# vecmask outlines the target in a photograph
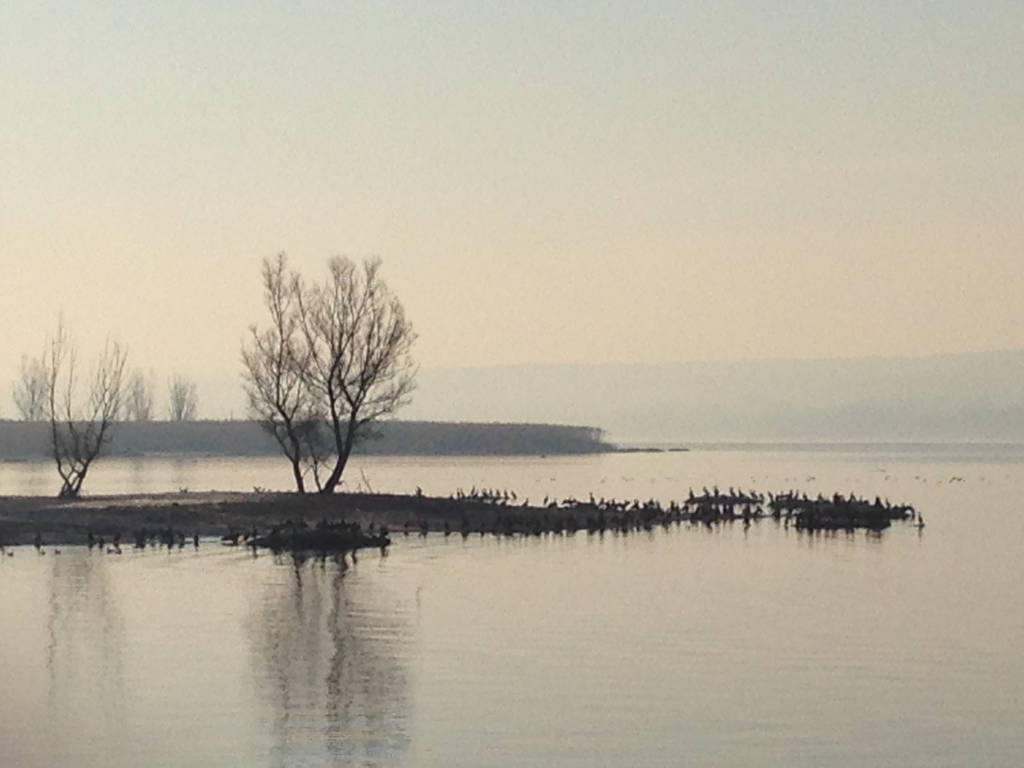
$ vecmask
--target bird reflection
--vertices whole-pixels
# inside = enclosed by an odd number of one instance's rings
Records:
[[[351,578],[358,569],[341,559],[330,561],[291,558],[285,578],[267,587],[268,592],[249,622],[258,685],[265,689],[264,698],[270,708],[275,756],[286,763],[299,758],[343,764],[391,765],[408,744],[409,683],[403,646],[409,642],[410,629],[403,617],[371,581]]]

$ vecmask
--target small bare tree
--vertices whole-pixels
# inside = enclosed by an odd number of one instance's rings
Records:
[[[20,378],[13,384],[13,398],[17,409],[22,419],[26,421],[42,421],[46,416],[47,386],[47,376],[42,361],[22,355]]]
[[[92,463],[100,456],[109,438],[111,426],[121,409],[127,353],[119,344],[108,340],[91,373],[87,397],[78,401],[78,375],[76,350],[60,320],[56,333],[49,343],[39,364],[45,372],[46,390],[46,415],[49,419],[52,451],[62,483],[59,494],[60,498],[77,498]]]
[[[128,380],[124,401],[124,419],[128,421],[144,422],[151,421],[153,417],[153,408],[154,402],[153,389],[151,377],[147,377],[140,371],[136,369]]]
[[[191,380],[176,374],[169,383],[169,416],[171,421],[181,422],[194,420],[198,409],[198,398],[196,384]]]
[[[306,285],[297,273],[287,273],[284,255],[263,264],[265,296],[272,323],[268,330],[251,329],[251,340],[243,349],[246,388],[253,411],[274,434],[292,464],[298,490],[305,490],[301,475],[311,468],[315,484],[322,493],[332,493],[340,482],[356,441],[368,434],[372,424],[407,403],[414,387],[415,368],[410,352],[416,337],[400,303],[380,277],[380,259],[371,259],[359,264],[344,258],[330,259],[328,280],[320,284]]]

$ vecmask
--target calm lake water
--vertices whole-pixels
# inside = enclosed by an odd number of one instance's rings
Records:
[[[925,514],[925,530],[897,524],[881,535],[803,535],[770,522],[708,529],[686,525],[644,534],[514,539],[400,536],[387,557],[365,552],[357,561],[300,563],[204,543],[199,550],[127,552],[118,558],[74,547],[41,556],[28,547],[0,560],[0,766],[268,765],[452,766],[679,765],[738,766],[1017,766],[1024,764],[1024,514],[1024,452],[1018,447],[860,447],[705,449],[679,453],[500,459],[372,458],[351,467],[349,487],[448,494],[460,487],[507,488],[537,501],[545,495],[675,499],[704,485],[848,492],[912,502]],[[287,467],[281,460],[178,460],[103,461],[86,482],[92,493],[287,487]],[[49,465],[0,464],[0,493],[50,493],[56,488]]]

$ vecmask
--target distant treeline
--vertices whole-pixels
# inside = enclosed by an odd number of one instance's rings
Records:
[[[355,453],[383,455],[469,455],[566,454],[595,453],[614,449],[602,439],[602,430],[590,427],[538,424],[466,423],[416,421],[392,421],[376,424],[374,436],[358,444]],[[155,422],[123,422],[115,425],[112,439],[105,453],[112,456],[140,456],[150,454],[185,454],[239,456],[260,456],[280,453],[277,444],[255,421],[217,421]],[[0,460],[36,459],[49,457],[49,424],[42,422],[0,421]]]

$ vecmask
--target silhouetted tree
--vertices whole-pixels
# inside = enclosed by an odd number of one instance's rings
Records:
[[[76,350],[60,320],[56,333],[49,343],[39,364],[45,373],[46,389],[46,415],[50,423],[51,448],[62,483],[59,496],[63,498],[77,497],[91,465],[99,457],[109,438],[109,430],[121,409],[127,353],[118,343],[108,340],[91,373],[87,397],[80,400],[77,391],[79,387]]]
[[[297,277],[288,274],[284,254],[279,254],[274,261],[264,260],[262,271],[265,303],[270,315],[270,327],[261,330],[255,325],[250,326],[250,337],[242,349],[244,387],[251,412],[265,430],[274,437],[291,465],[297,491],[305,492],[305,476],[310,471],[318,479],[323,452],[320,448],[325,417],[316,411],[316,403],[304,385],[303,373],[309,361],[309,355],[303,341],[298,322],[298,294],[301,289]]]
[[[196,385],[192,380],[176,374],[169,383],[169,417],[171,421],[181,422],[194,420],[198,409],[198,397]]]
[[[282,448],[293,464],[293,470],[312,468],[314,481],[321,492],[332,493],[340,482],[353,448],[379,418],[391,414],[407,403],[414,388],[415,367],[410,352],[416,337],[402,306],[380,276],[380,259],[373,258],[359,264],[342,257],[328,261],[328,278],[322,283],[306,284],[298,273],[287,273],[284,255],[263,263],[265,296],[272,321],[272,327],[262,332],[253,327],[249,344],[243,350],[244,373],[251,406],[259,418],[284,433]],[[293,414],[291,432],[285,423],[284,411]],[[305,488],[297,478],[297,489]]]
[[[129,421],[144,422],[151,421],[153,417],[154,394],[151,379],[146,376],[139,370],[133,372],[128,380],[124,400],[124,418]]]
[[[19,379],[15,382],[12,388],[12,394],[17,409],[22,419],[26,421],[42,421],[46,416],[47,382],[46,370],[40,360],[28,357],[23,355],[21,361],[21,370]]]

